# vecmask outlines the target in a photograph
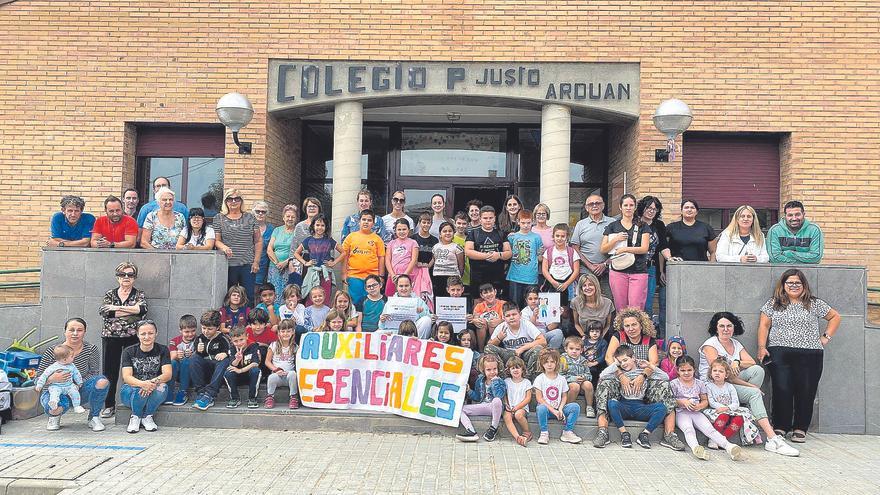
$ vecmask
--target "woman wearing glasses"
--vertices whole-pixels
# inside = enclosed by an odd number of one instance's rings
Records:
[[[383,217],[383,221],[386,227],[393,233],[394,227],[393,227],[399,219],[406,219],[410,227],[411,232],[415,230],[415,224],[412,218],[406,214],[405,209],[406,197],[404,191],[395,191],[392,196],[391,201],[391,212]]]
[[[273,234],[275,227],[267,221],[268,205],[265,201],[256,201],[252,208],[252,212],[256,219],[260,229],[260,233],[263,243],[263,248],[259,258],[260,262],[258,271],[255,275],[255,286],[258,286],[266,282],[269,269],[269,264],[268,247],[270,239]]]
[[[809,284],[803,272],[794,268],[784,271],[775,288],[774,295],[762,306],[758,334],[758,347],[757,358],[760,363],[769,356],[771,362],[769,366],[772,383],[772,421],[777,434],[784,435],[791,432],[791,442],[805,443],[806,433],[812,419],[813,405],[823,368],[824,349],[829,346],[840,324],[840,315],[824,301],[812,295]],[[819,318],[828,322],[824,332],[820,331]]]
[[[103,347],[102,358],[102,367],[109,382],[109,386],[104,408],[101,412],[101,418],[109,418],[115,414],[116,392],[121,355],[124,348],[138,343],[136,325],[148,311],[145,293],[134,286],[134,282],[137,277],[138,269],[132,262],[122,262],[115,268],[118,287],[108,290],[105,294],[99,312],[103,319],[102,338]]]
[[[259,255],[263,250],[263,240],[259,225],[254,215],[244,210],[243,205],[243,199],[239,191],[233,188],[225,191],[220,214],[216,215],[213,222],[216,238],[215,247],[227,256],[228,264],[228,287],[235,285],[241,285],[249,295],[254,294],[255,275],[259,270]]]
[[[268,274],[268,280],[275,288],[277,303],[282,303],[282,294],[287,284],[301,285],[302,275],[299,269],[300,265],[291,255],[293,246],[297,216],[297,208],[293,205],[286,205],[282,212],[284,224],[275,228],[268,242],[267,252],[271,263]],[[302,243],[300,239],[296,247]]]

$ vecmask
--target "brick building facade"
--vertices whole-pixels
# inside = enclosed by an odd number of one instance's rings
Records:
[[[277,222],[282,205],[302,199],[304,132],[313,118],[269,113],[270,60],[447,62],[511,62],[516,64],[619,62],[639,64],[639,118],[603,127],[608,140],[602,191],[614,198],[624,191],[658,196],[666,203],[665,220],[675,219],[683,189],[682,158],[687,159],[688,144],[707,136],[774,136],[779,150],[779,202],[801,198],[810,218],[821,225],[826,235],[825,262],[880,266],[880,250],[862,219],[880,217],[880,142],[875,134],[880,125],[880,11],[874,3],[861,1],[786,2],[754,1],[710,2],[646,1],[567,2],[482,0],[285,2],[61,1],[0,1],[0,134],[4,144],[0,159],[0,268],[38,266],[50,219],[62,194],[81,194],[90,212],[100,216],[102,198],[131,186],[145,187],[137,151],[139,130],[167,125],[217,124],[214,106],[220,96],[232,90],[247,95],[255,108],[254,120],[240,134],[254,145],[251,155],[240,155],[226,132],[223,183],[240,188],[248,200],[266,198]],[[655,163],[655,149],[664,147],[664,137],[655,130],[651,117],[658,104],[671,96],[688,102],[695,117],[676,160]],[[714,205],[722,219],[728,205]]]

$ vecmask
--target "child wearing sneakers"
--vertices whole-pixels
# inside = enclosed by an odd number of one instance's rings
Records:
[[[224,379],[230,392],[230,398],[227,404],[226,408],[237,408],[241,403],[238,388],[239,383],[246,379],[248,384],[248,408],[255,408],[259,407],[257,399],[257,387],[261,378],[260,365],[262,361],[259,343],[248,343],[245,329],[241,327],[234,327],[230,333],[231,342],[230,355],[230,362],[224,375]]]
[[[506,397],[507,393],[505,382],[500,376],[503,370],[499,358],[491,354],[486,354],[481,357],[478,365],[481,374],[477,379],[475,387],[468,392],[467,397],[472,402],[463,406],[460,418],[461,425],[465,431],[461,434],[456,435],[456,439],[463,442],[476,442],[479,438],[468,415],[491,416],[491,425],[483,435],[483,439],[489,442],[494,441],[504,408],[503,401]]]
[[[565,353],[562,357],[563,363],[563,374],[568,382],[569,388],[567,394],[567,402],[571,403],[575,403],[579,395],[583,394],[586,408],[586,416],[593,419],[596,415],[593,406],[593,389],[588,361],[582,353],[584,348],[582,338],[575,336],[570,336],[565,339],[564,343]]]
[[[719,356],[711,363],[709,372],[711,381],[707,380],[708,406],[703,412],[712,422],[714,428],[727,438],[739,432],[742,445],[762,444],[763,441],[756,426],[750,409],[741,405],[736,389],[729,381],[733,374],[728,362],[724,357]],[[716,441],[709,444],[709,448],[717,448],[724,445]]]
[[[219,387],[224,373],[229,365],[229,342],[224,335],[220,332],[221,318],[219,311],[213,310],[204,313],[200,319],[202,334],[195,339],[195,353],[191,356],[190,373],[192,384],[198,395],[193,407],[200,410],[206,410],[214,405],[214,401],[219,391]]]
[[[678,358],[677,363],[677,378],[669,383],[676,400],[676,424],[684,434],[686,442],[691,449],[694,456],[703,460],[708,460],[709,456],[705,448],[699,445],[695,431],[697,429],[725,450],[732,459],[736,461],[744,459],[744,453],[741,447],[728,442],[726,438],[714,429],[712,424],[701,411],[706,409],[709,405],[708,394],[705,382],[695,377],[696,364],[690,356],[685,355]]]
[[[300,407],[298,395],[297,377],[295,371],[295,360],[297,348],[295,340],[295,323],[291,320],[283,320],[278,327],[278,336],[276,341],[270,344],[266,352],[265,361],[265,366],[269,371],[267,382],[267,395],[264,403],[265,409],[272,409],[275,405],[274,393],[278,386],[287,386],[290,391],[289,409],[296,409]]]
[[[538,443],[544,445],[549,443],[548,419],[551,414],[557,419],[565,422],[560,441],[570,443],[579,443],[583,440],[572,431],[580,412],[578,403],[567,403],[567,394],[569,387],[567,380],[559,374],[561,359],[559,352],[554,349],[544,349],[539,353],[538,362],[543,372],[534,379],[533,388],[538,403],[537,410],[538,422],[541,430]]]
[[[592,320],[587,324],[586,335],[583,339],[584,345],[584,350],[583,354],[587,361],[591,376],[591,382],[595,390],[600,372],[600,363],[604,362],[605,355],[607,350],[607,341],[601,338],[604,330],[604,325],[601,321]]]
[[[73,410],[77,413],[84,413],[86,409],[81,406],[81,398],[79,390],[83,383],[82,375],[73,363],[74,359],[74,350],[66,345],[56,346],[53,350],[56,361],[41,374],[36,383],[36,389],[41,390],[46,386],[47,378],[57,371],[67,372],[69,376],[68,380],[52,382],[48,386],[49,400],[48,405],[51,410],[57,408],[61,397],[65,395],[69,397]]]
[[[532,384],[525,376],[525,363],[519,356],[514,356],[507,361],[506,365],[509,377],[504,380],[507,388],[507,394],[505,408],[503,415],[504,422],[509,432],[519,445],[525,447],[527,442],[531,440],[532,436],[527,419],[529,412],[529,406],[532,396]],[[517,429],[517,424],[522,432]]]
[[[171,403],[175,405],[184,405],[188,400],[187,393],[191,383],[190,372],[192,357],[195,352],[195,343],[198,323],[194,315],[182,315],[179,321],[179,328],[180,334],[171,339],[169,343],[169,348],[172,367],[172,379],[168,384],[169,392],[165,403]]]

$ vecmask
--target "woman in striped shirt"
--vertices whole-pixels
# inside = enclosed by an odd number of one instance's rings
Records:
[[[63,344],[73,349],[74,357],[74,364],[81,374],[84,381],[80,391],[83,405],[89,404],[88,425],[93,431],[103,431],[105,427],[99,416],[108,393],[109,381],[101,374],[100,359],[100,353],[97,347],[84,339],[86,331],[86,322],[80,318],[71,318],[65,323],[64,338]],[[42,389],[40,396],[40,403],[46,413],[49,417],[46,429],[51,431],[60,429],[60,417],[72,407],[68,396],[61,397],[58,407],[50,410],[48,406],[49,396],[47,389]],[[54,346],[46,348],[37,371],[38,377],[46,368],[55,363]],[[70,379],[67,372],[59,371],[48,377],[46,385]]]

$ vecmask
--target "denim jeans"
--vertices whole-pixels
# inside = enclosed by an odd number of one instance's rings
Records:
[[[231,398],[236,400],[240,398],[238,387],[239,384],[246,381],[248,385],[248,398],[253,399],[257,397],[257,387],[262,376],[258,365],[244,373],[239,373],[232,371],[225,371],[223,376],[226,384],[229,389]]]
[[[565,424],[562,431],[572,431],[580,413],[580,406],[576,403],[569,403],[562,407]],[[540,429],[541,432],[548,432],[548,421],[551,415],[547,406],[543,404],[539,404],[537,407],[537,416]]]
[[[165,401],[168,391],[166,384],[160,384],[146,397],[141,396],[139,387],[135,387],[127,384],[122,384],[120,391],[120,399],[124,405],[128,405],[131,409],[133,416],[142,417],[153,415],[161,404]]]
[[[608,401],[608,412],[616,426],[621,427],[625,426],[624,419],[631,419],[641,421],[648,421],[645,430],[651,432],[659,426],[663,421],[667,413],[664,403],[646,403],[639,399],[612,399]]]
[[[651,265],[648,269],[648,279],[647,294],[644,309],[649,316],[653,315],[653,304],[657,286],[657,267]]]
[[[199,394],[205,393],[213,399],[217,396],[223,375],[231,361],[229,357],[221,361],[210,360],[197,354],[194,354],[190,359],[190,376],[193,386]]]
[[[228,266],[228,273],[227,288],[237,284],[243,287],[249,298],[253,297],[255,286],[255,274],[251,272],[251,264],[244,264],[246,265]]]
[[[178,390],[177,383],[180,382],[179,390],[186,392],[190,387],[191,381],[190,377],[191,373],[191,363],[193,356],[177,360],[172,360],[172,380],[167,384],[169,389],[168,398],[173,400]]]
[[[88,404],[89,411],[88,416],[89,419],[99,414],[104,405],[108,393],[109,387],[97,388],[97,381],[107,378],[102,375],[95,375],[85,380],[80,390],[81,404]],[[49,396],[48,387],[44,387],[40,395],[40,403],[47,415],[50,415],[48,406]],[[66,413],[72,406],[70,398],[66,396],[62,396],[59,401],[59,407],[63,408],[62,414]]]

